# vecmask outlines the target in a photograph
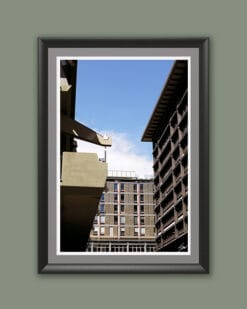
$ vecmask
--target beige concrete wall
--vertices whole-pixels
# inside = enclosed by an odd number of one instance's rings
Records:
[[[61,186],[79,187],[100,188],[105,188],[105,182],[107,174],[107,164],[98,160],[97,154],[93,153],[64,152],[63,154],[62,167]]]
[[[105,216],[105,224],[97,224],[99,228],[103,226],[105,227],[105,236],[93,236],[91,232],[91,239],[106,239],[110,238],[110,227],[113,228],[114,239],[134,239],[138,240],[147,239],[154,239],[154,232],[153,189],[153,185],[152,181],[148,182],[143,181],[143,189],[140,193],[140,185],[138,181],[107,181],[107,190],[104,194],[105,214],[101,214]],[[125,224],[120,224],[120,218],[122,215],[125,219]],[[125,228],[124,236],[120,235],[120,228]],[[124,191],[120,191],[120,183],[124,183]],[[139,237],[134,235],[135,228],[138,228]],[[144,225],[140,224],[140,217],[144,217]],[[141,228],[145,228],[145,235],[141,235]],[[114,219],[115,215],[118,219],[117,224],[114,224]],[[114,191],[114,183],[117,183],[117,187],[117,191]],[[137,213],[134,213],[134,205],[137,205]],[[137,202],[134,203],[134,195],[137,195]],[[134,224],[134,217],[137,216],[137,224]],[[121,195],[124,195],[124,202],[120,200]],[[140,195],[143,195],[143,202],[140,202]],[[117,205],[117,212],[114,212],[114,205]],[[124,211],[121,213],[121,205],[124,205]],[[137,190],[134,192],[134,184],[137,185]],[[114,200],[114,195],[117,195],[117,201]],[[141,207],[144,207],[144,212],[141,212]]]

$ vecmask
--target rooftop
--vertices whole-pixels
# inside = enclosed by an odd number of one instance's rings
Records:
[[[158,100],[153,112],[147,125],[142,137],[142,141],[146,141],[148,142],[153,141],[154,136],[161,123],[165,121],[166,114],[169,114],[169,111],[172,104],[176,103],[176,96],[182,80],[185,79],[187,80],[187,60],[177,60],[174,64],[168,77],[165,85]]]

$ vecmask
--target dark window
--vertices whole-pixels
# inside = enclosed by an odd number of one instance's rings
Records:
[[[134,184],[133,187],[133,191],[136,192],[137,190],[137,184]]]
[[[101,196],[101,200],[103,203],[104,199],[104,194],[102,194]]]
[[[114,224],[118,224],[118,216],[114,216]]]
[[[118,184],[116,183],[114,183],[114,192],[118,191],[117,190],[117,188]]]
[[[144,213],[144,205],[140,205],[140,212],[143,213]]]
[[[137,202],[137,195],[135,193],[134,198],[134,202]]]
[[[114,201],[116,202],[118,199],[118,195],[116,194],[114,194]]]
[[[144,225],[144,217],[140,217],[140,224],[143,225]]]
[[[134,225],[137,225],[138,223],[138,217],[136,216],[134,216]]]
[[[124,194],[121,194],[120,198],[122,203],[124,200]]]
[[[114,212],[118,212],[118,205],[116,204],[114,204]]]
[[[104,204],[100,204],[100,213],[104,213],[105,209]]]
[[[140,202],[144,202],[144,195],[140,195]]]
[[[124,205],[122,203],[120,206],[120,211],[123,212],[124,212]]]
[[[143,192],[143,184],[140,184],[140,192]]]
[[[137,213],[137,205],[134,205],[134,213]]]
[[[120,187],[121,192],[124,191],[124,184],[122,183],[121,182]]]

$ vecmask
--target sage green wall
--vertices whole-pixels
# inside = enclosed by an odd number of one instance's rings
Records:
[[[0,241],[1,246],[0,263],[0,308],[98,308],[159,308],[217,308],[244,308],[246,292],[246,266],[247,256],[246,229],[247,205],[245,196],[246,192],[246,118],[247,112],[246,91],[247,87],[246,66],[247,45],[246,40],[246,6],[244,0],[226,1],[206,0],[169,1],[161,0],[107,0],[103,1],[87,0],[76,1],[28,0],[17,1],[9,0],[2,0],[0,11],[0,85],[1,103],[0,138],[1,142],[0,157],[0,186],[1,190]],[[151,36],[210,36],[210,194],[211,268],[211,275],[41,275],[36,274],[37,204],[37,36],[101,36],[136,36],[140,37]]]

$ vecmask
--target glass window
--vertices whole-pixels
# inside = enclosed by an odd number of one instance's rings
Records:
[[[120,224],[125,224],[125,218],[126,217],[122,216],[120,218]]]
[[[124,236],[125,234],[125,228],[121,228],[120,231],[120,236]]]
[[[134,228],[134,236],[138,236],[138,228]]]
[[[118,191],[117,190],[117,188],[118,184],[116,183],[114,183],[114,192]]]
[[[141,235],[144,236],[145,234],[145,228],[141,228],[140,231]]]
[[[94,235],[98,235],[99,227],[95,226],[94,225],[93,234]]]
[[[100,229],[100,235],[104,235],[105,233],[105,229],[106,228],[102,227]]]
[[[96,215],[94,219],[94,224],[97,224],[98,222],[98,216]]]
[[[113,237],[113,227],[110,227],[109,229],[109,233],[110,237]]]
[[[143,213],[144,213],[144,205],[140,205],[140,212]]]
[[[100,204],[100,213],[104,213],[105,209],[104,204]]]
[[[100,222],[101,224],[105,224],[105,216],[100,216]]]
[[[134,216],[134,225],[137,225],[138,223],[138,217],[136,216]]]
[[[101,197],[100,201],[101,200],[103,203],[105,196],[104,198],[104,194],[102,194]]]

